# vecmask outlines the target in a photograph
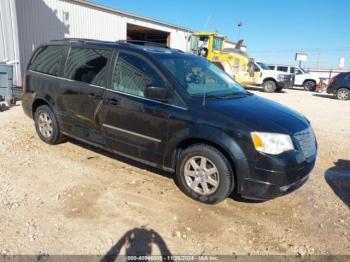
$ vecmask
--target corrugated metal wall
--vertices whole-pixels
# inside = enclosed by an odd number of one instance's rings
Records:
[[[151,22],[144,19],[140,19],[119,14],[112,11],[107,11],[97,7],[93,7],[87,4],[66,0],[15,0],[17,9],[18,29],[19,46],[21,57],[21,69],[24,71],[32,53],[32,51],[42,43],[55,39],[62,39],[66,37],[78,37],[114,41],[126,39],[127,31],[127,23],[130,23],[142,26],[169,32],[171,41],[169,46],[183,50],[187,50],[187,45],[186,36],[189,34],[183,30],[178,29],[157,23]]]
[[[14,0],[0,0],[0,61],[8,60],[9,61],[19,61],[19,55],[17,33],[17,28],[16,9]],[[14,64],[14,84],[20,84],[20,77],[19,64]]]

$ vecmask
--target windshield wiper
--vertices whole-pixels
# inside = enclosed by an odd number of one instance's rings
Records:
[[[212,95],[208,94],[210,95],[206,94],[206,98],[213,98],[217,99],[221,99],[224,97],[217,95]]]
[[[222,95],[219,97],[224,99],[227,98],[236,97],[240,97],[246,95],[252,95],[252,93],[246,92],[233,92],[228,94]]]
[[[234,92],[222,95],[206,94],[206,98],[213,99],[224,99],[237,97],[241,97],[247,95],[253,95],[253,93],[246,91],[242,92]]]

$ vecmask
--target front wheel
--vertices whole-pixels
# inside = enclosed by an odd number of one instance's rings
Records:
[[[212,204],[220,202],[230,195],[233,190],[234,184],[234,180],[232,168],[226,157],[218,150],[211,146],[203,144],[197,144],[187,148],[181,152],[176,169],[176,176],[178,185],[183,192],[193,199],[205,203]]]
[[[304,82],[303,86],[306,91],[315,91],[316,89],[316,83],[314,81],[308,80]]]
[[[339,100],[349,100],[350,98],[350,90],[345,88],[341,88],[337,91],[336,95]]]
[[[263,85],[261,86],[263,86],[263,90],[266,92],[271,93],[276,91],[277,87],[277,85],[275,81],[271,80],[266,80],[268,81],[264,81]]]

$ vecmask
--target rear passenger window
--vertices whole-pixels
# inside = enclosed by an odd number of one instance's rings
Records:
[[[116,91],[120,91],[125,93],[143,97],[145,88],[150,85],[158,87],[166,87],[164,82],[154,68],[149,65],[146,61],[139,57],[131,54],[125,53],[120,53],[118,57],[115,69],[113,75],[113,80],[112,89]]]
[[[279,71],[288,72],[288,67],[282,66],[278,66],[277,69]]]
[[[29,67],[29,71],[30,70],[54,76],[58,76],[60,72],[60,68],[64,52],[65,47],[63,46],[46,46],[39,49],[39,50],[33,59]]]
[[[107,50],[84,48],[76,48],[72,47],[70,51],[65,70],[65,76],[69,79],[99,86],[104,87],[106,86],[105,80],[106,76],[107,65],[108,59],[111,55],[111,51]]]

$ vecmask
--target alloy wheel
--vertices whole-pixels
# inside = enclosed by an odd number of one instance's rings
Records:
[[[187,186],[191,188],[191,189],[199,194],[204,195],[209,195],[214,193],[218,189],[220,181],[219,171],[218,170],[214,163],[207,158],[203,156],[193,156],[185,162],[184,170],[184,174]]]
[[[38,124],[39,130],[42,136],[46,138],[50,138],[52,136],[53,132],[53,126],[51,117],[46,113],[45,112],[41,112],[38,117]]]
[[[337,94],[338,98],[338,99],[343,100],[348,100],[349,98],[349,92],[346,90],[339,90]]]

